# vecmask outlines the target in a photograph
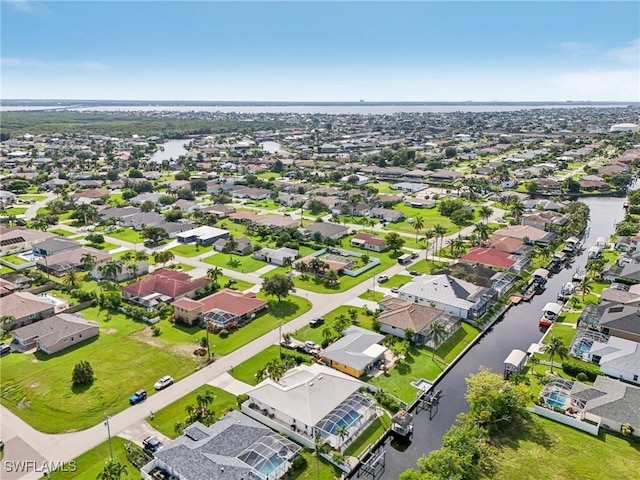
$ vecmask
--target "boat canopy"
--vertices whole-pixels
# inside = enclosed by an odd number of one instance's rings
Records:
[[[505,360],[503,364],[516,367],[520,367],[523,363],[527,356],[527,353],[517,349],[514,349]]]
[[[533,272],[533,276],[536,277],[540,277],[545,279],[548,278],[549,274],[549,271],[543,268],[538,268]]]
[[[550,312],[554,314],[554,315],[558,315],[560,314],[562,310],[562,306],[558,304],[553,302],[549,302],[544,306],[543,311],[544,312]]]
[[[569,245],[574,245],[579,243],[580,241],[578,238],[574,237],[569,237],[568,239],[567,237],[566,244]]]

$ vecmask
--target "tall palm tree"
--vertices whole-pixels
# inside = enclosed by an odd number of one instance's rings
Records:
[[[293,264],[293,258],[289,257],[285,257],[283,260],[283,267],[285,267],[285,269],[289,270],[292,268]]]
[[[450,247],[450,256],[453,257],[454,255],[454,250],[456,247],[456,238],[450,238],[447,242],[447,246]]]
[[[96,257],[92,254],[89,252],[87,252],[82,255],[80,259],[81,265],[84,270],[88,271],[92,270],[95,265],[96,261]]]
[[[582,278],[582,279],[580,283],[580,287],[582,294],[582,300],[584,303],[585,296],[591,293],[593,289],[594,285],[594,281],[593,280],[590,276],[586,275]]]
[[[230,235],[227,241],[224,246],[223,250],[225,253],[229,253],[230,257],[230,259],[233,259],[233,256],[235,251],[238,247],[238,243],[233,236],[234,235]]]
[[[434,344],[434,348],[432,350],[432,361],[435,356],[435,352],[446,338],[447,336],[447,332],[446,327],[444,323],[438,320],[437,320],[432,323],[431,327],[430,336]]]
[[[325,326],[325,327],[322,332],[323,336],[323,338],[327,341],[331,340],[331,339],[333,335],[331,328],[329,326]]]
[[[434,231],[436,235],[437,236],[435,237],[440,239],[440,249],[442,249],[443,245],[442,246],[444,235],[446,234],[447,230],[444,226],[440,224],[436,224],[433,228]]]
[[[119,260],[112,260],[99,267],[100,273],[105,277],[111,279],[116,279],[121,273],[123,269],[123,263]]]
[[[551,365],[550,371],[553,372],[553,364],[554,356],[558,356],[562,360],[568,356],[569,352],[567,347],[564,342],[562,338],[552,334],[548,344],[544,344],[544,351],[550,355],[550,359]]]
[[[137,251],[134,254],[136,261],[146,261],[149,257],[149,256],[145,251],[141,250]]]
[[[474,225],[474,232],[477,233],[479,239],[484,242],[484,241],[488,240],[489,236],[489,228],[487,224],[485,223],[480,223],[480,222]]]
[[[425,232],[425,235],[423,239],[425,242],[425,257],[428,261],[428,253],[431,239],[435,238],[436,234],[434,230],[430,229]],[[434,255],[432,256],[435,256],[435,251],[434,249]]]
[[[327,452],[327,445],[323,442],[321,437],[319,433],[316,433],[314,440],[314,455],[316,459],[316,480],[320,480],[320,460],[321,454]]]
[[[63,279],[64,286],[65,285],[71,289],[74,289],[78,287],[80,280],[77,273],[73,270],[69,270]]]
[[[418,241],[418,236],[420,232],[424,227],[424,218],[420,215],[418,215],[414,218],[413,223],[413,228],[415,229],[416,233],[416,241]]]
[[[218,280],[219,276],[223,274],[222,269],[219,267],[215,266],[213,267],[208,269],[206,275],[213,283],[217,283],[217,278]]]
[[[348,429],[345,425],[341,425],[336,428],[335,432],[335,435],[339,437],[341,441],[341,445],[344,444],[345,439],[348,435]]]
[[[134,255],[134,253],[130,251],[127,251],[120,257],[123,262],[126,263],[130,262],[131,260],[135,258]]]
[[[200,394],[197,395],[196,400],[197,403],[200,408],[208,407],[214,400],[214,395],[212,391],[207,389],[204,393]]]
[[[482,219],[484,220],[485,224],[488,222],[488,218],[493,214],[493,209],[488,206],[484,205],[479,209],[479,213]]]
[[[510,211],[511,211],[511,213],[514,217],[517,223],[519,223],[521,217],[524,212],[524,205],[521,200],[518,199],[512,203]]]

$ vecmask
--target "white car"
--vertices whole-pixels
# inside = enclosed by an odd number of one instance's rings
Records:
[[[161,390],[173,384],[175,380],[170,376],[168,375],[163,377],[154,384],[154,388],[157,390]]]
[[[320,349],[320,346],[314,342],[309,340],[310,341],[305,341],[305,344],[308,348],[313,349]]]
[[[378,278],[378,283],[383,283],[389,280],[389,277],[386,275],[379,275]]]

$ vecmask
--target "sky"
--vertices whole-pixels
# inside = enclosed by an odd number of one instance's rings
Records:
[[[0,96],[5,99],[78,99],[251,101],[616,101],[640,101],[640,2],[593,1],[401,2],[292,1],[230,2],[204,1],[56,1],[0,0]]]

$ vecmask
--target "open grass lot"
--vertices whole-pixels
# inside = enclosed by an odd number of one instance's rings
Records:
[[[409,384],[412,382],[424,378],[428,380],[433,380],[442,372],[446,365],[439,358],[432,359],[432,354],[430,349],[411,346],[405,360],[399,364],[397,364],[389,371],[377,377],[370,378],[366,380],[370,384],[374,385],[395,396],[409,404],[415,397],[419,390]]]
[[[369,290],[368,291],[358,296],[358,298],[365,300],[377,302],[381,301],[384,297],[385,296],[382,292]]]
[[[461,328],[436,350],[436,355],[448,363],[451,363],[462,351],[469,343],[479,335],[478,329],[466,323],[462,322],[461,324]]]
[[[490,478],[497,480],[568,480],[637,479],[640,471],[640,441],[630,440],[610,434],[603,433],[595,437],[559,423],[532,415],[530,428],[518,429],[502,440],[502,444],[499,450],[497,471]]]
[[[277,345],[273,345],[238,365],[233,367],[228,373],[238,380],[251,385],[257,385],[255,375],[258,370],[264,367],[266,363],[279,357],[281,350],[283,354],[293,355],[304,359],[308,364],[313,357],[304,353],[295,351],[281,347]]]
[[[573,324],[573,325],[577,324],[578,319],[580,316],[580,312],[575,312],[569,313],[563,312],[563,313],[559,315],[558,319],[556,321],[557,324]]]
[[[369,228],[364,229],[361,227],[351,235],[349,235],[340,240],[340,246],[345,249],[352,250],[361,253],[365,253],[369,255],[378,255],[378,253],[351,245],[351,241],[355,234],[362,232],[384,239],[384,237],[391,232],[381,232],[373,231]],[[426,246],[420,235],[417,242],[415,236],[415,231],[413,231],[413,235],[401,235],[404,242],[405,240],[404,247],[417,250],[424,250]],[[408,251],[403,252],[408,254]]]
[[[87,243],[86,246],[94,248],[100,250],[110,251],[115,249],[120,248],[120,246],[116,244],[109,242],[105,241],[105,242],[99,244],[91,243]]]
[[[18,198],[23,201],[29,201],[33,200],[37,202],[46,200],[48,196],[44,195],[34,195],[26,194],[24,195],[19,195]]]
[[[47,433],[58,433],[90,427],[102,421],[104,412],[112,414],[128,408],[128,399],[133,391],[143,387],[152,395],[154,382],[164,375],[169,374],[179,379],[191,373],[197,364],[191,356],[176,349],[163,348],[157,337],[152,337],[146,324],[135,321],[120,313],[112,312],[108,321],[107,311],[92,307],[81,312],[86,319],[96,321],[100,324],[100,336],[50,356],[40,352],[32,354],[13,353],[3,358],[0,367],[2,379],[1,396],[2,404],[37,429]],[[89,388],[74,388],[71,383],[71,375],[74,364],[87,359],[93,367],[95,379]]]
[[[216,334],[209,334],[210,345],[212,354],[219,355],[225,355],[278,327],[279,322],[285,323],[310,310],[311,304],[307,299],[292,295],[280,302],[275,299],[267,298],[258,293],[258,297],[268,301],[270,305],[265,312],[257,315],[255,319],[223,338]],[[196,348],[196,343],[206,334],[204,330],[198,326],[171,325],[168,321],[162,320],[158,325],[163,331],[162,335],[154,338],[160,343],[171,345],[187,345],[192,350]]]
[[[296,287],[318,293],[337,293],[345,291],[363,282],[367,281],[372,282],[372,277],[391,267],[395,263],[397,259],[404,252],[387,252],[369,256],[381,259],[381,263],[375,267],[355,277],[344,275],[339,276],[340,284],[328,288],[321,279],[309,274],[305,280],[299,275],[294,276],[294,282]]]
[[[359,456],[366,448],[377,440],[391,425],[391,418],[385,413],[384,415],[377,418],[365,430],[344,452],[345,456]]]
[[[448,267],[449,265],[448,263],[440,262],[435,262],[431,260],[421,260],[413,264],[408,266],[408,270],[414,270],[420,272],[418,273],[430,274],[435,271]]]
[[[140,232],[132,228],[122,228],[109,232],[105,232],[105,236],[112,237],[124,241],[132,243],[144,243],[145,239]]]
[[[359,313],[355,324],[363,328],[373,331],[373,324],[374,316],[365,315],[365,310],[361,308],[343,305],[330,312],[324,316],[325,320],[325,324],[315,327],[308,325],[294,332],[292,336],[298,340],[304,342],[310,340],[320,345],[324,339],[324,330],[329,327],[332,338],[336,337],[338,334],[332,327],[333,323],[338,316],[343,314],[349,317],[348,310],[353,309]]]
[[[27,208],[25,207],[12,207],[4,209],[4,215],[10,216],[11,215],[20,215],[24,214],[27,210]]]
[[[408,206],[402,203],[394,206],[393,209],[403,212],[406,218],[399,222],[388,223],[384,228],[388,230],[415,233],[415,230],[412,224],[407,220],[419,216],[423,217],[424,225],[422,232],[432,228],[437,224],[439,224],[447,228],[447,235],[457,231],[457,227],[453,224],[449,218],[440,214],[437,208],[428,209],[422,208],[416,208]]]
[[[407,284],[411,281],[413,277],[409,275],[399,274],[389,277],[389,280],[380,285],[381,287],[388,288],[400,287]]]
[[[73,211],[71,210],[64,212],[57,214],[58,219],[61,221],[72,219],[71,218]],[[51,211],[46,207],[42,207],[37,210],[36,214],[39,215],[47,215],[51,214]]]
[[[43,478],[54,480],[91,479],[95,479],[102,470],[106,461],[109,459],[110,453],[108,440],[87,451],[78,457],[74,459],[77,469],[73,472],[56,471]],[[139,470],[127,460],[125,445],[130,442],[120,437],[116,436],[111,438],[111,444],[114,456],[121,464],[126,465],[129,478],[135,478],[139,477]]]
[[[76,235],[76,234],[70,231],[62,229],[53,229],[48,231],[51,233],[61,236],[66,237],[70,237]]]
[[[146,421],[154,428],[170,438],[175,438],[178,436],[174,429],[176,423],[184,421],[186,417],[186,407],[190,405],[197,405],[196,397],[208,391],[213,393],[214,399],[209,408],[214,412],[216,420],[223,416],[230,411],[234,409],[238,409],[237,404],[236,396],[221,389],[208,385],[203,385],[169,405],[154,413],[154,420],[147,417]],[[178,387],[172,386],[168,388],[176,388]]]
[[[223,253],[218,253],[208,257],[203,261],[209,264],[225,268],[244,273],[248,273],[253,272],[270,264],[256,259],[249,255],[241,256],[235,255],[231,256]]]
[[[181,256],[189,258],[195,257],[212,251],[212,247],[208,246],[202,246],[195,244],[181,244],[176,246],[168,249],[177,256]]]
[[[234,283],[229,287],[225,287],[232,278],[225,275],[219,275],[216,281],[223,288],[230,288],[235,290],[242,291],[246,290],[252,287],[254,284],[248,282],[243,280],[233,278]]]
[[[385,182],[371,182],[373,183],[368,183],[367,185],[377,189],[379,193],[392,194],[398,194],[402,192],[399,190],[393,190],[391,187],[391,183]]]
[[[179,264],[175,264],[177,270],[178,269],[182,269],[182,271],[187,272],[191,271],[191,270],[195,269],[195,267],[187,264],[181,263],[177,263]]]
[[[14,272],[14,270],[4,265],[0,265],[0,275],[2,275]]]

